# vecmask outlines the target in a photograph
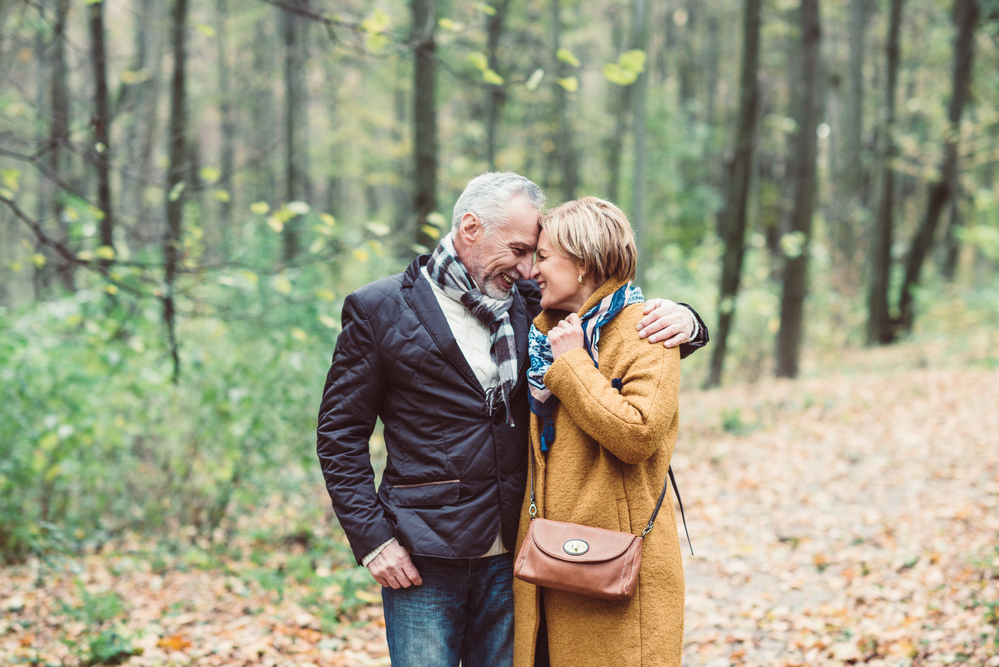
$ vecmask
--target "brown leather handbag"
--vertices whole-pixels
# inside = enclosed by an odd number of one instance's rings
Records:
[[[664,486],[651,518],[640,536],[629,533],[545,519],[538,517],[534,491],[534,468],[532,455],[531,464],[531,522],[514,564],[514,575],[521,580],[540,586],[608,600],[629,600],[637,587],[644,537],[654,528],[654,522],[666,494],[668,482],[664,481]],[[673,473],[670,467],[667,474],[677,495],[686,532],[685,516]]]

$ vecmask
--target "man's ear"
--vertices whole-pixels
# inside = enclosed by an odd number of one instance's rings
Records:
[[[471,212],[466,212],[460,220],[457,232],[459,239],[463,245],[469,245],[482,236],[483,231],[481,222],[477,216]]]

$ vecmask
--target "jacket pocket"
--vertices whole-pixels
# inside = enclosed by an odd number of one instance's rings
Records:
[[[460,495],[460,480],[450,480],[446,481],[417,484],[396,485],[391,488],[389,495],[390,501],[393,505],[403,507],[430,506],[440,506],[457,503]]]

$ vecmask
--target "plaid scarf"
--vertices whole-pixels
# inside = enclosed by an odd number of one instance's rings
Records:
[[[528,374],[530,394],[529,398],[531,411],[545,420],[541,434],[541,450],[546,453],[553,443],[555,436],[553,414],[560,401],[544,384],[544,376],[554,361],[548,336],[541,333],[537,327],[532,325],[529,336],[530,367]],[[630,282],[604,298],[581,317],[581,323],[584,333],[584,346],[593,361],[595,367],[598,367],[598,345],[601,328],[627,306],[645,301],[640,288],[632,286]]]
[[[508,312],[513,302],[513,290],[505,300],[494,299],[482,293],[474,283],[455,253],[450,235],[444,238],[429,258],[427,270],[431,279],[449,298],[462,304],[479,321],[489,329],[491,340],[490,354],[499,371],[500,385],[486,390],[486,408],[491,416],[502,402],[505,408],[507,425],[514,426],[510,405],[510,394],[517,378],[517,365],[515,335]]]

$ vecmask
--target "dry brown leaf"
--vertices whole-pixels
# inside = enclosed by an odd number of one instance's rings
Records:
[[[169,652],[180,651],[184,651],[192,646],[192,642],[181,634],[175,634],[160,639],[156,645],[161,648]]]

